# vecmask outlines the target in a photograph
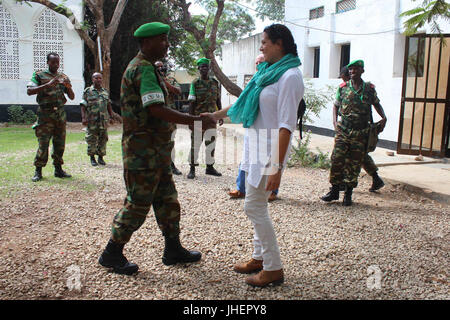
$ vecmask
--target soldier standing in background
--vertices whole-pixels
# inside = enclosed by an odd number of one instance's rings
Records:
[[[206,128],[215,126],[215,121],[207,116],[193,116],[181,113],[167,107],[168,92],[164,81],[156,69],[155,62],[165,57],[169,47],[168,33],[171,27],[159,22],[153,22],[142,25],[135,31],[134,36],[139,42],[140,51],[129,64],[123,75],[121,86],[121,111],[123,122],[122,150],[123,158],[124,177],[127,193],[122,209],[115,215],[111,229],[111,237],[99,260],[100,265],[112,269],[117,273],[130,275],[138,271],[138,265],[129,262],[123,253],[123,248],[134,232],[142,226],[151,207],[153,207],[158,225],[165,239],[165,246],[162,261],[165,265],[198,261],[202,258],[200,252],[187,250],[180,244],[180,206],[171,168],[171,155],[173,147],[172,135],[176,124],[194,125],[194,121],[201,121]]]
[[[85,139],[88,145],[87,151],[92,166],[102,165],[106,165],[103,158],[106,154],[106,144],[108,140],[107,128],[109,119],[122,122],[121,117],[116,113],[114,113],[112,109],[108,91],[102,87],[102,82],[103,78],[101,73],[95,72],[92,76],[92,85],[84,90],[83,99],[80,103],[81,107],[82,123],[87,127]],[[95,155],[98,155],[98,164],[95,158]]]
[[[168,97],[168,101],[167,106],[173,110],[177,110],[176,106],[175,101],[182,93],[181,88],[179,84],[175,78],[167,75],[167,67],[160,61],[156,61],[155,65],[160,73],[164,81],[169,94]],[[172,170],[173,174],[178,175],[182,174],[176,167],[173,158],[171,165]]]
[[[340,186],[345,184],[345,193],[343,201],[343,206],[350,206],[352,203],[352,191],[357,185],[357,181],[361,168],[362,161],[367,154],[367,147],[369,131],[369,126],[371,114],[371,106],[374,105],[375,109],[382,119],[378,122],[379,132],[383,131],[387,120],[376,93],[375,86],[369,82],[364,82],[361,77],[364,70],[364,62],[361,60],[356,60],[347,65],[350,76],[350,81],[342,83],[337,91],[335,105],[341,116],[340,120],[336,125],[336,132],[335,143],[331,158],[330,181],[332,185],[329,193],[321,197],[321,200],[328,202],[339,199]]]
[[[209,76],[210,66],[210,60],[206,58],[202,58],[196,61],[200,73],[200,77],[195,79],[191,84],[189,96],[190,105],[189,112],[192,115],[199,115],[202,113],[211,113],[222,109],[220,89],[219,82],[214,78]],[[201,143],[204,138],[205,130],[195,133],[195,128],[191,128],[191,149],[189,159],[190,167],[190,171],[187,178],[192,180],[195,176],[195,167],[198,166],[197,160]],[[206,166],[205,174],[219,176],[223,175],[213,167],[214,163],[215,141],[217,132],[214,132],[210,139],[205,140],[205,147],[212,145],[211,152],[211,161],[206,154]],[[201,135],[201,140],[199,145],[196,145],[194,137],[198,134]],[[221,118],[219,125],[223,125],[223,121]],[[209,150],[206,147],[206,152]]]
[[[33,127],[39,145],[34,161],[35,171],[32,181],[35,182],[42,179],[42,167],[46,166],[48,159],[48,151],[50,139],[52,139],[53,144],[52,157],[55,169],[54,176],[60,178],[68,178],[72,176],[62,170],[63,156],[65,148],[66,128],[66,113],[64,107],[66,102],[65,93],[72,101],[75,97],[69,78],[65,74],[58,72],[60,64],[60,58],[57,53],[52,52],[47,55],[48,70],[34,72],[30,81],[27,85],[27,95],[37,95],[36,100],[39,106],[37,112],[37,120]]]
[[[385,185],[383,181],[379,176],[377,172],[378,168],[375,163],[371,156],[367,152],[362,163],[362,167],[372,178],[372,185],[369,191],[374,192],[380,189]],[[348,82],[350,79],[349,71],[346,65],[341,70],[340,74],[340,78],[342,79],[344,83]],[[333,123],[335,132],[337,127],[337,118],[339,114],[339,111],[336,105],[334,105],[333,110]],[[345,191],[345,185],[340,185],[340,191]]]

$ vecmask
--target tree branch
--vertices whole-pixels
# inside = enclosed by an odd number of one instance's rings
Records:
[[[63,15],[69,19],[74,26],[75,30],[91,51],[95,52],[95,42],[91,39],[86,31],[81,28],[81,25],[71,10],[65,7],[57,5],[51,1],[47,0],[24,0],[18,2],[32,2],[40,4],[48,8],[53,11]]]
[[[116,6],[113,16],[109,25],[106,30],[107,37],[109,41],[109,43],[111,43],[113,39],[119,25],[121,17],[128,0],[119,0]]]

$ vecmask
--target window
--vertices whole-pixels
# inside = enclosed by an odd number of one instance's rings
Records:
[[[420,37],[411,37],[409,40],[409,47],[407,65],[407,77],[423,77],[424,70],[425,50],[425,39]],[[416,66],[417,68],[417,76],[416,73]]]
[[[319,76],[320,58],[320,47],[316,47],[318,48],[314,48],[314,61],[313,78],[318,78]]]
[[[33,42],[33,50],[34,62],[33,64],[34,70],[43,70],[47,69],[47,54],[51,52],[57,52],[60,56],[60,66],[59,71],[64,71],[63,44],[63,30],[61,25],[58,21],[55,14],[50,9],[46,8],[43,11],[38,20],[34,25]]]
[[[323,6],[313,9],[310,10],[309,20],[311,20],[319,18],[324,16],[324,6]]]
[[[250,81],[253,76],[254,75],[244,75],[244,80],[243,87],[245,88],[246,86]]]
[[[341,13],[352,10],[356,8],[356,0],[341,0],[336,3],[336,13]]]
[[[12,17],[10,13],[0,4],[0,79],[11,80],[19,79],[19,53],[18,30],[17,26]]]
[[[345,44],[341,46],[341,56],[339,72],[342,68],[343,67],[349,64],[350,60],[350,44]]]

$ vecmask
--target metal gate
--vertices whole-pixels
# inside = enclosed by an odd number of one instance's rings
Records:
[[[424,34],[411,36],[406,38],[402,94],[397,152],[401,154],[405,154],[443,157],[448,155],[449,150],[450,120],[450,84],[449,80],[450,66],[450,34],[444,35],[445,43],[442,42],[439,35],[428,35]]]

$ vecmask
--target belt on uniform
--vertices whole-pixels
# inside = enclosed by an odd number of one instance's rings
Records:
[[[56,111],[62,107],[54,106],[40,106],[41,109],[45,111]]]
[[[369,127],[369,123],[357,123],[351,122],[345,119],[346,118],[341,118],[341,122],[342,126],[348,129],[355,130],[361,130],[365,129]]]

